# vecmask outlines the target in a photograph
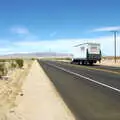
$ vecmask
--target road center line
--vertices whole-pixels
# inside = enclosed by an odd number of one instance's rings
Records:
[[[88,77],[86,77],[77,73],[71,71],[61,67],[51,64],[47,63],[49,65],[61,70],[70,74],[75,75],[77,76],[85,79],[95,83],[104,87],[111,89],[120,93],[120,89],[118,89],[116,88],[103,83],[99,82]]]

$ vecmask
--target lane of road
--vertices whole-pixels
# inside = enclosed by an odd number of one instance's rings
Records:
[[[119,72],[120,73],[120,67],[112,67],[112,66],[97,65],[95,64],[92,66],[92,68],[95,68],[99,70],[109,70],[109,71],[115,71],[115,72]],[[90,65],[79,65],[79,66],[90,67],[91,68],[91,66]],[[70,62],[63,62],[62,60],[61,63],[64,63],[64,64],[70,64]],[[59,62],[60,63],[60,61]],[[75,65],[75,64],[74,65]],[[77,66],[78,66],[78,65]]]
[[[90,67],[75,65],[68,64],[64,63],[49,61],[49,63],[55,65],[66,69],[79,74],[94,80],[98,80],[97,81],[107,85],[111,86],[115,88],[120,89],[120,74],[114,74],[114,71],[113,73],[111,72],[107,72],[99,70],[94,69],[92,65],[92,70]]]
[[[120,95],[114,91],[112,90],[96,84],[85,79],[72,74],[70,74],[53,66],[53,65],[76,72],[85,76],[88,77],[88,74],[91,74],[95,79],[99,81],[99,79],[104,78],[107,82],[105,83],[110,83],[108,84],[113,85],[114,82],[118,82],[120,79],[120,75],[112,74],[111,73],[109,78],[108,76],[110,75],[108,73],[95,71],[96,70],[90,70],[90,71],[85,68],[79,68],[67,65],[61,64],[55,62],[45,61],[40,61],[40,63],[47,74],[48,76],[54,84],[56,88],[59,92],[63,99],[66,103],[70,109],[74,114],[75,115],[77,120],[120,120],[120,102],[119,104],[120,99]],[[113,82],[109,82],[109,80],[111,81],[115,81]],[[118,87],[120,87],[119,84]]]

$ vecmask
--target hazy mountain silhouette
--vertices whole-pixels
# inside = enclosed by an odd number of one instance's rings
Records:
[[[27,58],[32,57],[71,57],[72,55],[73,54],[66,53],[62,53],[48,52],[37,52],[35,53],[17,53],[13,54],[1,55],[0,57],[7,57],[11,58],[9,57],[13,58],[16,57],[14,58],[21,57],[29,57]]]

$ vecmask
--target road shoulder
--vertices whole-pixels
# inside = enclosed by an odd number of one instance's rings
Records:
[[[17,106],[10,111],[8,115],[8,119],[11,120],[57,120],[75,120],[74,116],[73,115],[70,111],[66,105],[63,101],[59,94],[56,90],[52,83],[46,75],[45,73],[39,64],[38,64],[36,60],[33,64],[31,69],[30,72],[26,78],[25,82],[22,88],[22,92],[21,96],[18,96],[16,100],[16,102]]]

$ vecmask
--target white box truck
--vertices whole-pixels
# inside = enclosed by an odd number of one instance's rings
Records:
[[[73,56],[71,64],[72,63],[82,64],[85,65],[83,64],[88,64],[92,65],[92,64],[97,62],[98,60],[100,63],[101,59],[101,53],[100,44],[98,43],[85,43],[81,44],[74,46],[73,52]]]

